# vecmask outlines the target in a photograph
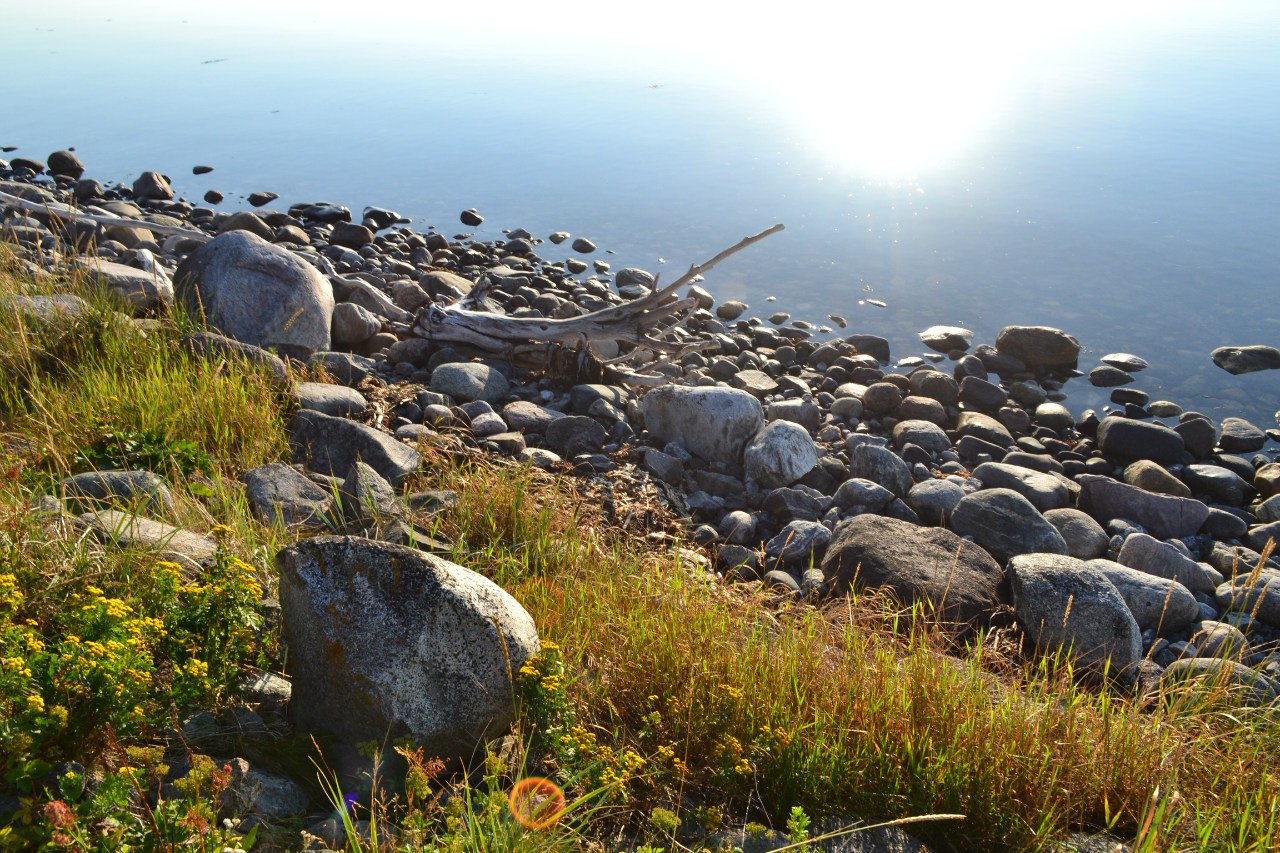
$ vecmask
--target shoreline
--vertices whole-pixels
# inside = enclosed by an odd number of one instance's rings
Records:
[[[1234,681],[1257,705],[1276,702],[1280,689],[1280,586],[1280,562],[1259,560],[1280,530],[1280,465],[1274,462],[1280,431],[1234,422],[1220,425],[1117,384],[1114,400],[1127,416],[1101,417],[1065,408],[1067,383],[1087,381],[1077,369],[1080,343],[1062,329],[1010,326],[990,345],[975,346],[966,329],[934,328],[925,332],[938,356],[895,373],[884,338],[864,334],[817,342],[805,328],[743,320],[737,306],[713,299],[714,281],[688,295],[698,306],[682,328],[718,347],[648,371],[677,381],[646,389],[534,375],[427,340],[414,331],[433,303],[469,299],[482,309],[499,305],[509,316],[570,318],[643,298],[653,287],[645,271],[542,263],[534,236],[512,231],[501,245],[401,229],[393,212],[367,208],[363,224],[338,204],[291,205],[288,212],[199,212],[171,199],[109,199],[86,194],[80,205],[113,217],[152,216],[100,229],[83,220],[70,226],[77,239],[96,238],[98,274],[145,327],[172,302],[199,295],[212,323],[252,349],[261,346],[324,368],[337,383],[297,383],[291,390],[302,414],[290,422],[298,461],[319,479],[344,473],[316,458],[318,433],[345,419],[375,426],[411,447],[444,432],[491,453],[570,476],[635,475],[662,489],[688,523],[686,535],[713,555],[718,574],[816,602],[852,589],[887,586],[905,601],[923,604],[960,627],[1014,626],[1030,648],[1073,649],[1082,672],[1104,672],[1117,691],[1152,696],[1184,679],[1209,675]],[[50,218],[26,214],[5,221],[36,267],[68,230]],[[1099,383],[1118,382],[1144,368],[1140,358],[1116,352],[1090,373]],[[133,196],[164,192],[163,176],[144,175]],[[0,192],[41,197],[27,185],[0,177]],[[373,466],[393,485],[405,466],[393,461]],[[607,342],[595,345],[598,360],[619,355]],[[268,267],[247,289],[238,274]]]

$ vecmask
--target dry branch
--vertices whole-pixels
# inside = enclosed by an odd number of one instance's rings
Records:
[[[444,306],[429,306],[422,310],[413,328],[414,333],[435,342],[468,346],[488,353],[512,356],[518,347],[528,352],[529,344],[544,347],[556,345],[583,352],[591,340],[612,340],[631,344],[639,350],[666,356],[670,360],[705,346],[655,337],[655,333],[664,334],[688,318],[695,306],[694,299],[676,299],[675,290],[696,280],[723,260],[784,228],[780,223],[744,239],[702,263],[692,265],[686,273],[671,283],[633,301],[575,317],[559,319],[510,317],[463,308],[460,301]],[[617,360],[612,364],[620,381],[638,384],[656,384],[665,381],[663,376],[639,374],[616,368]]]

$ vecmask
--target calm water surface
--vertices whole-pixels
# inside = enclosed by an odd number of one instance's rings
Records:
[[[782,221],[788,229],[713,272],[707,286],[720,299],[741,298],[763,316],[780,309],[812,322],[843,314],[853,330],[884,334],[899,357],[922,352],[915,333],[936,323],[965,325],[989,343],[1004,324],[1050,324],[1072,331],[1086,347],[1082,370],[1108,351],[1132,351],[1153,363],[1132,386],[1219,417],[1241,413],[1266,428],[1280,404],[1280,372],[1233,377],[1213,366],[1208,353],[1218,345],[1280,342],[1280,3],[1064,3],[1050,11],[1009,4],[896,3],[836,13],[799,1],[770,18],[688,9],[695,4],[544,4],[477,3],[462,11],[435,4],[25,3],[0,4],[6,43],[0,70],[11,104],[0,122],[0,141],[31,157],[74,145],[94,178],[125,181],[146,168],[165,172],[192,199],[217,186],[236,207],[251,190],[275,190],[285,201],[324,200],[385,206],[453,234],[460,210],[476,206],[487,219],[476,235],[489,240],[518,225],[538,235],[564,229],[593,239],[615,267],[640,266],[671,276],[745,235]],[[1076,379],[1067,386],[1073,410],[1106,404],[1106,394]],[[215,166],[211,175],[191,176],[197,162]]]

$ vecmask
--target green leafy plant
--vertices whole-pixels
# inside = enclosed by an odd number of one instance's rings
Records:
[[[786,825],[788,837],[796,853],[810,853],[811,847],[806,843],[810,838],[810,829],[811,821],[802,806],[792,806]]]
[[[78,470],[128,470],[141,468],[162,474],[175,469],[183,475],[198,473],[208,476],[214,472],[214,459],[193,441],[172,438],[162,431],[154,429],[134,430],[111,430],[92,443],[75,451],[72,460],[73,467]]]

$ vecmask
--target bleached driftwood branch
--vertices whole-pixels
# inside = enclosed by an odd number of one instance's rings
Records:
[[[5,193],[0,191],[0,203],[35,213],[55,216],[65,222],[86,221],[103,226],[121,226],[133,228],[146,228],[154,233],[180,236],[203,242],[209,241],[213,237],[199,230],[156,223],[145,220],[91,213],[56,202],[48,201],[35,202]]]
[[[784,228],[780,223],[744,239],[700,264],[695,264],[675,281],[633,301],[575,317],[559,319],[510,317],[462,308],[462,300],[443,306],[428,306],[421,311],[413,329],[415,334],[436,342],[469,346],[485,352],[510,356],[517,351],[525,352],[555,344],[576,350],[584,350],[591,340],[615,340],[672,360],[704,346],[657,337],[687,318],[697,304],[692,298],[678,299],[674,294],[679,288],[696,280],[723,260]],[[610,362],[621,380],[638,384],[654,384],[666,381],[664,377],[630,372],[619,366],[632,358],[630,354]]]

